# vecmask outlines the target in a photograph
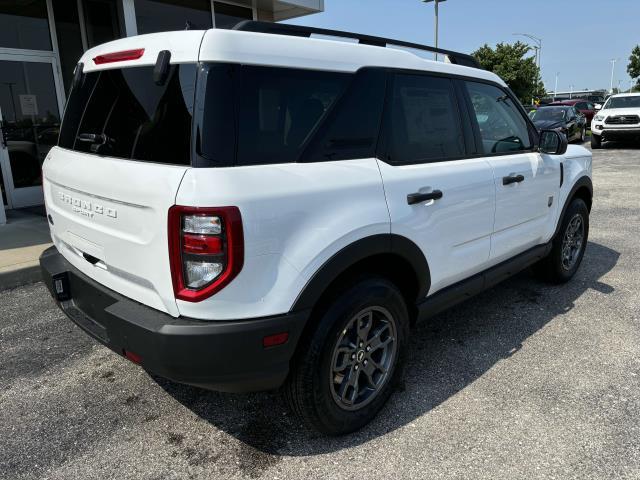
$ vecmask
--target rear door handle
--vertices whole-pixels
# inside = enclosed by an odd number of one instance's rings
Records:
[[[437,200],[443,198],[443,192],[439,190],[433,190],[432,192],[426,193],[422,193],[418,192],[407,195],[407,204],[412,205],[419,203],[432,200]]]
[[[503,177],[502,181],[503,185],[509,185],[515,183],[520,183],[524,181],[525,177],[522,175],[509,175],[511,176],[507,176]]]

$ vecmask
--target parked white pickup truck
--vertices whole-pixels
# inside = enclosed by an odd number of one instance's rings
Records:
[[[624,94],[612,95],[594,117],[592,124],[591,148],[596,149],[601,148],[603,142],[607,141],[626,140],[632,140],[640,144],[640,93],[633,93],[629,94]]]

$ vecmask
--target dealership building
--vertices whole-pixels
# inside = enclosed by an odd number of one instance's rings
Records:
[[[37,206],[43,203],[41,165],[49,149],[56,143],[61,118],[76,63],[85,50],[102,43],[122,37],[165,31],[192,29],[230,28],[243,20],[280,21],[324,11],[324,0],[76,0],[2,0],[0,4],[0,118],[2,130],[0,138],[0,184],[3,206],[0,210],[0,224],[6,221],[5,210]]]

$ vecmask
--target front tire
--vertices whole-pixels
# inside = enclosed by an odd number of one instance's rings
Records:
[[[591,138],[591,148],[594,149],[600,149],[602,146],[602,141],[601,136],[597,135],[595,135],[592,131]]]
[[[388,399],[400,374],[409,331],[409,317],[405,301],[395,285],[383,278],[372,277],[360,280],[333,296],[318,320],[316,329],[301,343],[283,392],[286,400],[292,411],[307,425],[327,435],[339,435],[352,432],[364,426],[373,419]]]
[[[561,226],[552,244],[552,249],[549,255],[533,267],[536,273],[544,280],[554,283],[564,283],[569,281],[576,273],[581,263],[588,240],[589,224],[589,211],[584,201],[579,198],[574,198],[564,214]]]
[[[586,127],[583,127],[581,131],[580,139],[580,143],[583,144],[586,140]]]

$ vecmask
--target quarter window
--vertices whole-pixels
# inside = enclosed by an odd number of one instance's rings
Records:
[[[242,67],[242,78],[239,99],[238,140],[237,163],[241,165],[266,164],[296,162],[304,145],[332,107],[349,82],[351,75],[339,73],[298,70],[282,68],[256,67]]]
[[[509,95],[502,90],[494,86],[486,84],[473,82],[466,82],[467,89],[470,96],[481,137],[484,154],[513,152],[531,149],[531,142],[527,122]]]
[[[393,83],[390,106],[386,115],[385,124],[388,158],[391,163],[404,164],[439,161],[461,157],[465,154],[464,141],[454,87],[452,81],[448,79],[423,75],[397,74]]]

